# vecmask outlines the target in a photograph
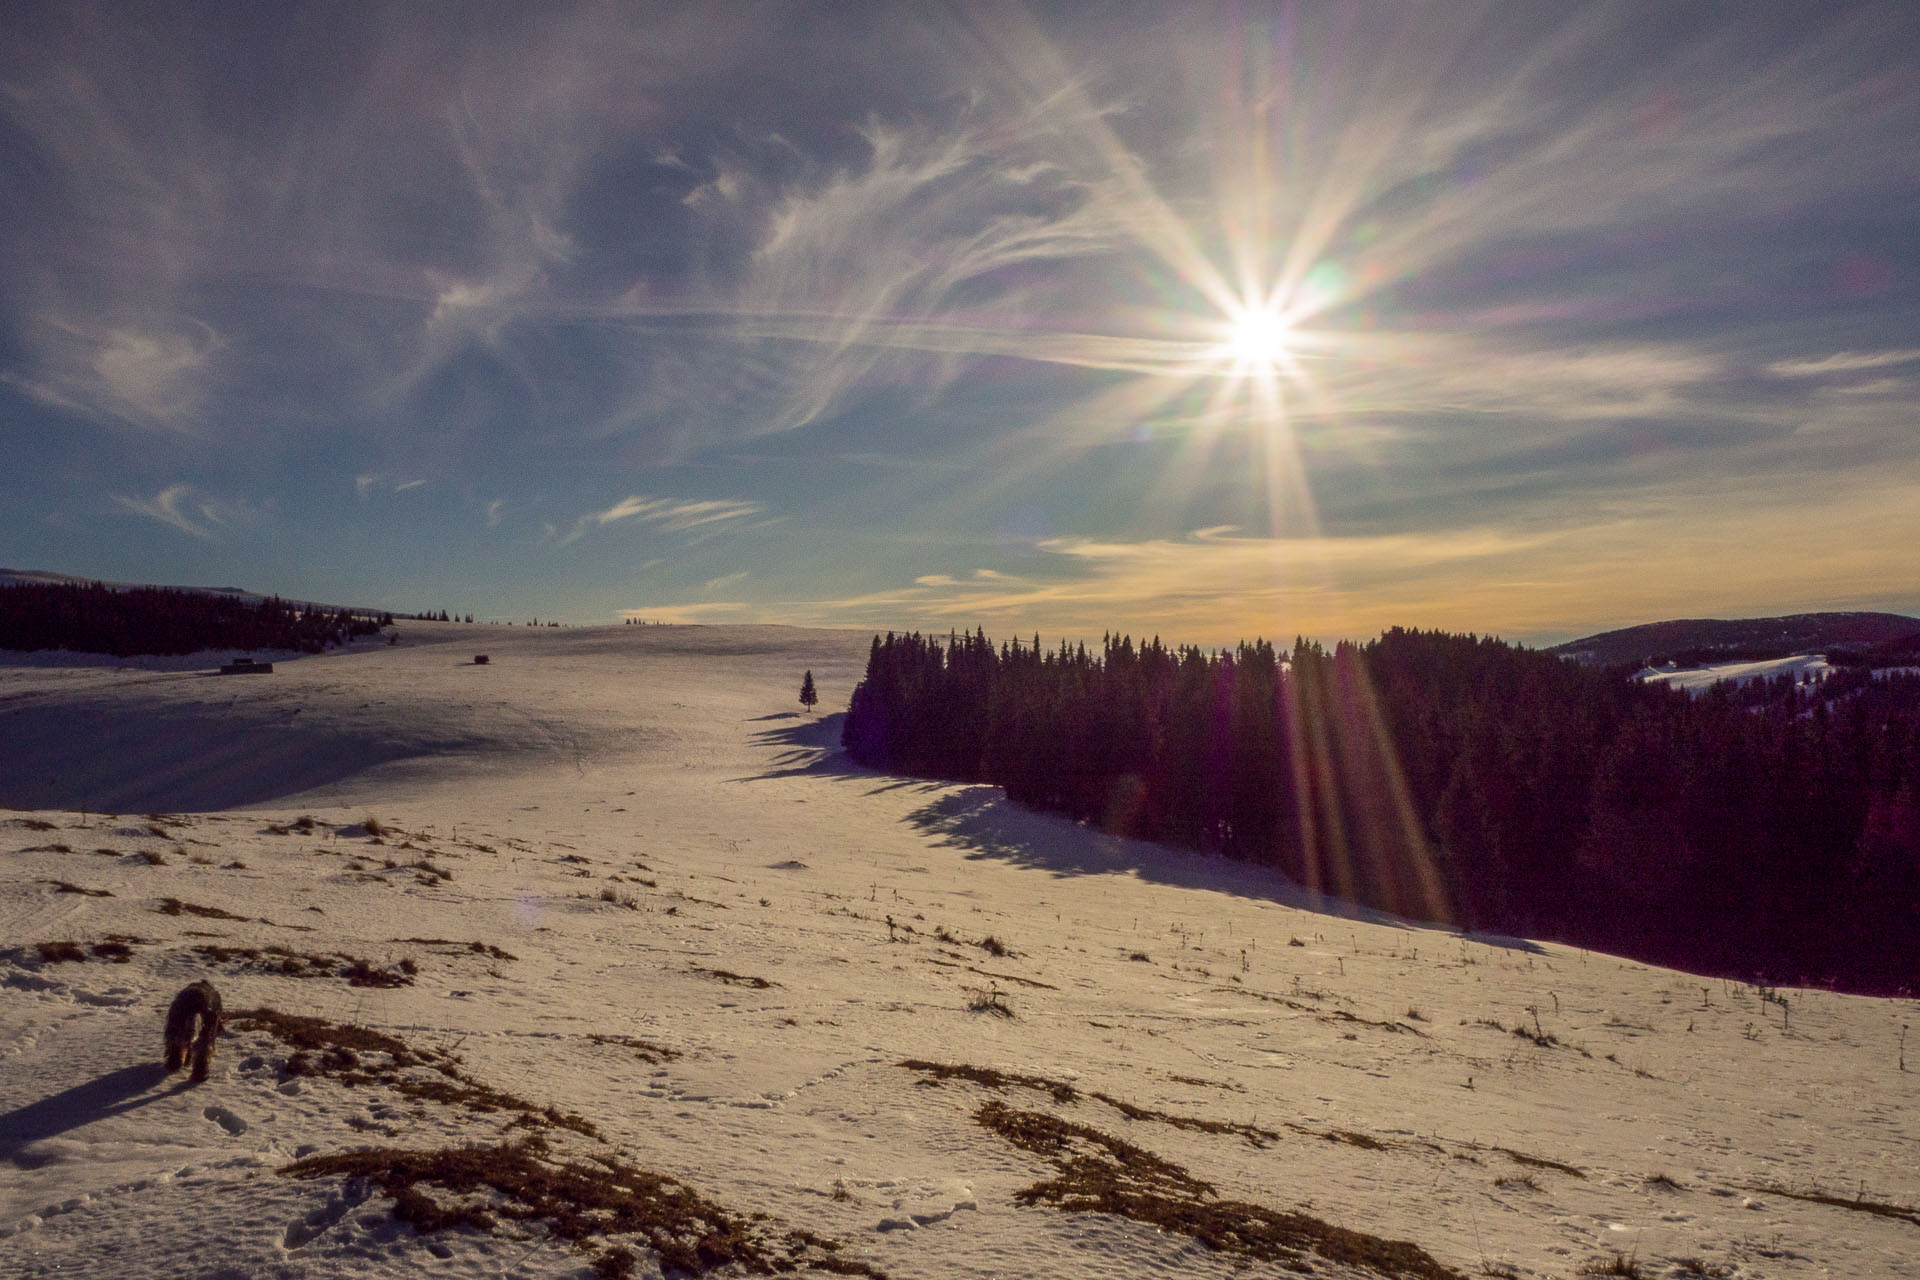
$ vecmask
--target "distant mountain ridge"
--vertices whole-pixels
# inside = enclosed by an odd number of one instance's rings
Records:
[[[1681,619],[1649,623],[1588,636],[1551,647],[1546,651],[1587,664],[1600,666],[1670,660],[1689,662],[1756,660],[1831,649],[1865,649],[1920,635],[1920,618],[1880,612],[1821,612],[1752,619]]]

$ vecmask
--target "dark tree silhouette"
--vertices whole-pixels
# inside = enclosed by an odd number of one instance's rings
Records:
[[[1849,667],[1816,684],[1760,680],[1697,697],[1491,639],[1393,629],[1367,645],[1296,642],[1289,653],[1261,641],[1214,653],[1110,636],[1095,655],[1082,646],[996,645],[983,635],[875,637],[842,737],[855,761],[896,772],[1000,785],[1011,800],[1111,831],[1269,864],[1306,886],[1423,919],[1578,942],[1660,962],[1775,982],[1808,981],[1883,992],[1913,987],[1920,963],[1920,901],[1920,675]]]
[[[394,621],[389,613],[377,617],[287,603],[277,598],[247,600],[224,594],[153,588],[112,589],[96,584],[25,584],[0,587],[0,649],[29,650],[61,649],[123,656],[185,654],[212,648],[293,650],[316,653],[357,636],[374,634]]]
[[[799,700],[810,712],[819,700],[817,689],[811,671],[806,670],[799,694]]]

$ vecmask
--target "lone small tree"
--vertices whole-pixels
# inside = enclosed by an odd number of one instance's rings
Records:
[[[802,705],[810,711],[817,703],[819,699],[815,683],[811,671],[807,670],[804,676],[799,695],[799,699]]]

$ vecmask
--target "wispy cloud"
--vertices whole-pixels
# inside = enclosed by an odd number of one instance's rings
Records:
[[[224,527],[237,518],[250,514],[251,509],[244,504],[220,500],[197,494],[192,485],[176,484],[163,489],[150,499],[115,495],[115,501],[127,510],[160,522],[199,539],[210,540]]]
[[[756,516],[765,509],[759,503],[728,499],[688,500],[631,495],[605,509],[580,516],[567,533],[557,539],[559,545],[567,545],[577,541],[592,529],[632,519],[651,526],[665,533],[679,533],[728,525]]]
[[[1874,352],[1841,352],[1822,357],[1776,361],[1766,367],[1767,371],[1777,376],[1790,378],[1811,377],[1840,373],[1853,373],[1920,361],[1920,349],[1900,349]]]
[[[422,487],[429,482],[425,479],[400,480],[390,475],[375,473],[356,475],[354,483],[356,493],[362,502],[369,501],[376,493],[385,492],[397,494]]]
[[[705,603],[646,606],[619,610],[618,616],[644,622],[657,622],[680,625],[721,623],[743,621],[755,608],[746,602],[703,602]]]

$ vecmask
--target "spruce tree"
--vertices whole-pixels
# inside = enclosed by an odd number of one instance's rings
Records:
[[[799,699],[802,705],[811,711],[818,701],[818,694],[811,671],[807,670],[804,675],[799,695]]]

